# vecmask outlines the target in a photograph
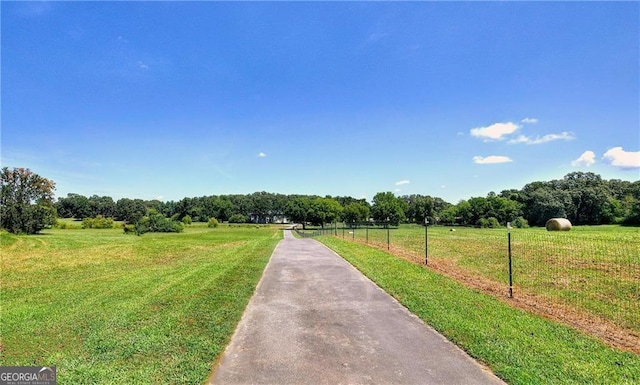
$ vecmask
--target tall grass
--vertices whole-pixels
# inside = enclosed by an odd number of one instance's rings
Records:
[[[179,234],[146,234],[141,237],[122,234],[122,230],[49,230],[35,236],[18,236],[2,233],[0,272],[2,291],[0,333],[2,340],[1,365],[38,365],[57,366],[59,384],[122,383],[200,383],[208,377],[213,362],[227,344],[274,248],[281,236],[277,228],[232,227],[212,229],[194,226]]]

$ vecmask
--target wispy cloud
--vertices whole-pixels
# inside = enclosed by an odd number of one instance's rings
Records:
[[[393,191],[397,193],[403,191],[399,188],[397,188]]]
[[[505,123],[495,123],[489,126],[483,127],[479,127],[471,129],[470,132],[471,136],[477,137],[482,139],[485,141],[499,140],[503,140],[505,136],[509,135],[517,131],[521,127],[513,122],[507,122]]]
[[[486,157],[478,156],[474,156],[473,158],[473,162],[477,164],[493,164],[504,163],[513,162],[511,161],[513,160],[506,156],[497,156],[494,155]]]
[[[395,182],[395,185],[398,186],[408,184],[410,183],[410,180],[405,180],[407,179],[403,180],[402,180]]]
[[[584,166],[589,167],[594,164],[595,164],[595,153],[592,151],[585,151],[579,158],[571,162],[572,167],[577,167]]]
[[[559,134],[548,134],[541,137],[532,138],[525,135],[521,135],[514,139],[509,140],[508,143],[513,144],[527,144],[531,145],[542,144],[554,141],[561,140],[571,140],[575,139],[574,133],[567,132],[563,132]]]
[[[636,169],[640,168],[640,151],[634,152],[630,152],[624,151],[622,147],[615,147],[610,149],[603,155],[603,159],[613,166],[623,169]]]
[[[267,154],[263,152],[259,152],[257,156],[257,157],[262,158],[268,157],[267,156]]]
[[[137,65],[140,69],[145,69],[143,70],[149,69],[149,66],[143,62],[138,60]]]
[[[374,32],[368,36],[365,42],[365,45],[374,44],[386,38],[390,34],[383,32]]]
[[[35,2],[23,2],[24,6],[18,11],[21,16],[28,17],[38,17],[42,16],[46,14],[50,11],[52,7],[51,2],[47,1],[37,1]]]
[[[526,124],[534,124],[538,122],[538,119],[536,118],[530,118],[528,117],[523,119],[519,122]]]

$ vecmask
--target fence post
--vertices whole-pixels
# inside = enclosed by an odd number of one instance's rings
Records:
[[[427,218],[426,215],[424,220],[425,226],[425,265],[429,264],[428,263],[428,223],[429,223]]]
[[[387,216],[387,242],[388,250],[390,250],[390,226],[389,219]]]
[[[512,257],[511,236],[511,223],[509,222],[507,223],[508,235],[508,257],[509,279],[509,297],[513,299],[513,289],[512,268]]]
[[[368,224],[365,228],[366,232],[366,242],[368,245]]]
[[[343,221],[342,233],[342,237],[344,240],[345,236],[345,224]]]

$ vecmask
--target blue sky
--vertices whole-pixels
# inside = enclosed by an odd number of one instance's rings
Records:
[[[265,191],[288,194],[346,195],[371,199],[378,191],[439,196],[451,203],[539,180],[557,179],[572,171],[592,171],[607,179],[640,180],[640,3],[634,2],[203,2],[1,2],[2,167],[27,167],[57,183],[57,197],[72,193],[148,199],[177,200],[186,197]]]

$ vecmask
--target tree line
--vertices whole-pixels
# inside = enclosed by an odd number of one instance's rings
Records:
[[[492,192],[485,197],[475,197],[452,204],[440,198],[420,194],[397,196],[391,192],[378,192],[369,204],[367,200],[344,196],[287,195],[259,191],[251,194],[215,195],[196,197],[186,197],[178,201],[147,200],[123,198],[116,201],[110,197],[94,195],[89,197],[74,193],[54,200],[55,183],[22,168],[10,170],[5,166],[2,170],[1,209],[1,227],[11,232],[35,233],[55,223],[55,218],[109,218],[135,225],[160,223],[158,218],[163,217],[178,222],[206,222],[212,219],[223,222],[240,223],[271,223],[285,221],[322,226],[339,221],[351,226],[373,225],[394,226],[403,223],[433,224],[490,227],[504,226],[510,221],[516,226],[543,226],[549,218],[558,217],[568,218],[574,225],[619,224],[640,225],[640,181],[605,180],[593,173],[573,172],[558,180],[529,183],[521,189],[505,190],[497,194]],[[148,226],[148,228],[181,228],[170,223]]]

